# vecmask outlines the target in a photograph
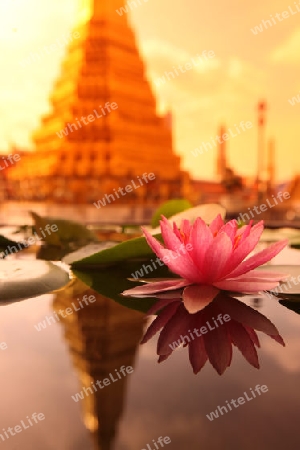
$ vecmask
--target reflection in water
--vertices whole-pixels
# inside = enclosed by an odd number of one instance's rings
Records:
[[[252,306],[257,309],[262,307],[263,305],[263,299],[259,297],[255,297],[251,299]]]
[[[79,280],[75,280],[73,284],[65,290],[58,292],[54,300],[53,307],[56,313],[69,307],[80,310],[61,319],[65,331],[64,335],[68,343],[73,363],[78,373],[82,386],[88,394],[81,400],[82,404],[85,424],[92,434],[95,448],[99,450],[108,450],[112,448],[117,429],[117,426],[123,411],[128,376],[121,379],[91,394],[87,390],[100,379],[109,378],[109,374],[116,374],[115,369],[119,370],[121,366],[134,366],[135,354],[141,338],[143,329],[143,313],[130,310],[99,294],[90,289]],[[80,307],[80,301],[84,295],[93,295],[97,301],[83,308]],[[78,306],[76,308],[72,307],[72,303]]]
[[[220,376],[230,366],[232,359],[232,344],[238,348],[249,363],[256,368],[259,368],[258,354],[256,348],[261,346],[255,329],[268,335],[283,346],[285,345],[277,329],[270,320],[260,313],[242,302],[222,292],[205,308],[195,314],[191,314],[186,310],[178,292],[174,294],[170,293],[157,295],[161,299],[149,310],[148,314],[154,314],[158,311],[162,310],[147,330],[142,342],[145,343],[161,329],[156,351],[159,356],[159,362],[166,360],[176,349],[182,345],[189,348],[189,358],[195,374],[204,367],[208,359]]]

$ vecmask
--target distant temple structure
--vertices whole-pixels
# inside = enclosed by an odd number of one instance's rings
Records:
[[[52,107],[50,113],[43,117],[39,128],[34,134],[35,151],[23,157],[21,162],[9,171],[9,177],[17,200],[48,201],[55,203],[91,203],[120,187],[124,187],[145,173],[153,173],[156,179],[118,198],[116,203],[132,204],[159,203],[171,198],[188,197],[190,184],[189,175],[180,169],[180,158],[173,153],[171,116],[159,117],[156,112],[156,102],[149,83],[146,78],[144,64],[139,54],[134,34],[127,22],[127,14],[120,15],[117,11],[124,6],[124,0],[82,0],[73,34],[78,37],[71,40],[62,67],[61,74],[55,85],[50,98]]]
[[[272,193],[275,185],[275,143],[274,139],[270,139],[268,143],[268,157],[267,176],[268,174],[267,181],[267,193]]]
[[[227,163],[226,145],[226,141],[222,139],[218,146],[217,163],[217,177],[221,180],[223,179],[226,173]],[[222,126],[221,124],[219,131],[219,136],[223,136],[224,133],[226,133],[226,129],[223,124]]]

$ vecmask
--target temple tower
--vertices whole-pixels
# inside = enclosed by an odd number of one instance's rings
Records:
[[[227,165],[226,156],[226,141],[225,141],[221,138],[221,143],[219,143],[217,159],[217,175],[221,180],[224,178],[226,170]],[[223,134],[226,133],[226,129],[225,129],[224,125],[221,125],[219,132],[219,136],[222,137]]]
[[[275,143],[274,139],[270,139],[268,143],[268,176],[267,180],[268,186],[268,191],[271,191],[273,187],[274,189],[275,179]]]
[[[119,11],[124,5],[124,0],[82,0],[73,31],[70,35],[67,53],[62,65],[60,76],[56,82],[51,95],[51,112],[42,118],[40,126],[33,135],[36,152],[23,159],[23,163],[11,171],[11,177],[26,186],[26,194],[33,199],[90,203],[116,188],[125,185],[134,177],[140,176],[144,173],[154,173],[156,177],[154,181],[121,199],[125,203],[131,199],[138,203],[151,199],[159,201],[181,195],[182,182],[186,174],[180,170],[180,158],[173,153],[172,142],[172,133],[164,117],[159,117],[156,112],[156,102],[149,83],[146,78],[144,65],[138,51],[134,34],[128,23],[128,14]]]

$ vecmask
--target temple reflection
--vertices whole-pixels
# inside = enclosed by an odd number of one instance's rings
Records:
[[[59,310],[70,308],[75,312],[61,319],[64,330],[64,336],[68,344],[73,364],[79,376],[81,387],[78,392],[83,389],[84,394],[81,400],[85,426],[90,431],[95,449],[100,450],[111,450],[118,430],[118,423],[123,413],[125,403],[126,391],[130,375],[117,377],[116,368],[120,373],[121,366],[130,366],[134,368],[136,352],[140,342],[143,330],[143,314],[126,308],[107,298],[95,292],[79,280],[75,280],[70,287],[57,293],[53,303],[54,311],[58,314]],[[106,379],[112,379],[111,375],[119,381],[113,382],[103,388],[97,388],[96,382]],[[84,295],[95,296],[96,300],[89,304],[84,304],[82,299]]]

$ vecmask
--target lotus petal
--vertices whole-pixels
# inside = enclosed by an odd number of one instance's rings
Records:
[[[194,314],[206,307],[218,294],[219,290],[212,286],[202,285],[193,285],[185,288],[183,292],[183,300],[185,307],[190,314]]]

